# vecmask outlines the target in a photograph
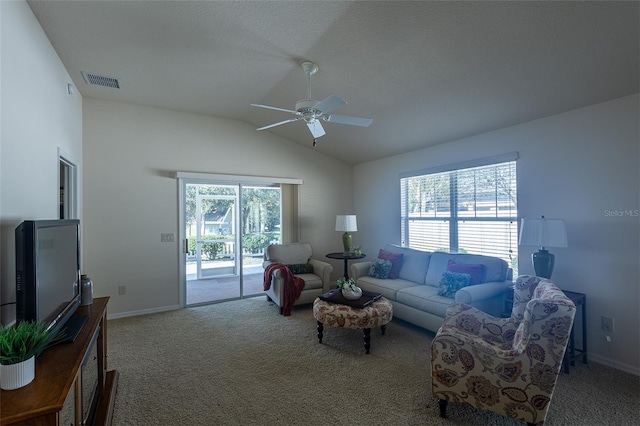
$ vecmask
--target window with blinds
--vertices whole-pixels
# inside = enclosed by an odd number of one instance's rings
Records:
[[[498,257],[507,261],[511,267],[517,268],[517,226],[516,161],[509,161],[493,164],[401,177],[401,235],[404,246],[431,251],[445,251],[488,255]]]

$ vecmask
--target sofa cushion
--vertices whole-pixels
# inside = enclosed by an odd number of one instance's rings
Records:
[[[393,280],[376,278],[369,276],[364,276],[357,279],[357,285],[362,288],[362,290],[381,294],[386,298],[395,302],[397,291],[406,288],[416,286],[416,283],[404,280],[399,278]]]
[[[403,260],[398,277],[415,283],[422,284],[425,282],[425,277],[429,268],[431,252],[424,251],[415,249],[387,244],[384,249],[391,252],[403,254]]]
[[[388,278],[393,279],[397,278],[399,274],[403,261],[403,253],[397,253],[381,249],[380,248],[378,256],[379,259],[388,260],[391,262],[392,266],[388,275]]]
[[[322,289],[323,287],[322,278],[317,275],[310,273],[305,273],[297,275],[298,277],[303,279],[305,283],[304,290],[315,289]]]
[[[461,254],[441,252],[433,252],[429,264],[429,269],[426,275],[425,283],[435,287],[439,287],[439,282],[443,272],[447,271],[448,263],[450,259],[457,263],[472,264],[480,264],[484,265],[484,277],[483,282],[505,281],[507,278],[507,272],[509,269],[507,262],[498,258],[489,256],[468,254]]]
[[[484,278],[484,265],[480,264],[473,264],[457,263],[452,260],[448,261],[447,271],[461,274],[465,274],[470,276],[470,285],[474,285],[482,283]]]
[[[313,289],[319,289],[323,288],[322,278],[315,274],[311,273],[304,273],[295,275],[305,281],[304,290]],[[273,276],[278,279],[283,280],[283,275],[280,269],[273,270]]]
[[[450,298],[454,298],[457,291],[462,288],[471,285],[471,275],[467,273],[460,273],[445,271],[442,276],[439,285],[438,295]]]
[[[454,303],[451,298],[444,297],[437,294],[439,288],[425,285],[416,285],[398,290],[396,296],[396,300],[397,302],[408,306],[437,316],[444,317],[447,309],[449,307]]]
[[[371,265],[367,274],[372,277],[381,279],[385,279],[389,278],[390,272],[392,268],[392,262],[388,260],[378,258],[371,262]]]

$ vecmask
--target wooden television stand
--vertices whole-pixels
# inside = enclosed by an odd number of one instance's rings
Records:
[[[112,417],[118,380],[118,371],[107,371],[107,333],[106,312],[108,297],[94,299],[93,304],[79,307],[74,315],[87,315],[87,320],[74,342],[58,344],[46,350],[36,358],[36,370],[35,379],[27,386],[11,391],[2,390],[0,396],[1,406],[0,425],[100,425],[110,425]]]

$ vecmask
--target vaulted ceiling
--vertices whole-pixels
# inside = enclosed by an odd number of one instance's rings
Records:
[[[286,112],[250,107],[251,102],[293,110],[296,101],[307,98],[307,78],[300,65],[306,59],[318,64],[319,72],[311,78],[312,98],[320,100],[336,94],[349,102],[333,113],[373,118],[369,128],[322,122],[327,134],[318,140],[316,150],[353,164],[369,161],[501,128],[639,92],[639,2],[601,1],[470,1],[466,2],[394,1],[28,1],[82,96],[198,113],[244,121],[258,128],[293,117]],[[293,122],[265,130],[311,148],[313,138],[304,122]],[[122,86],[118,89],[87,85],[81,71],[117,78]]]

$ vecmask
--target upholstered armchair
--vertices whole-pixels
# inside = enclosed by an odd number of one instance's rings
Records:
[[[510,318],[497,318],[464,304],[452,305],[448,310],[443,324],[431,344],[432,390],[433,396],[439,399],[441,417],[446,417],[447,401],[466,404],[512,418],[523,420],[531,425],[544,423],[567,345],[575,313],[575,304],[550,280],[532,276],[520,276],[515,282],[513,311]]]
[[[263,266],[266,272],[273,263],[280,263],[288,266],[289,271],[296,277],[304,280],[304,286],[299,296],[292,304],[295,305],[312,303],[317,297],[330,290],[330,276],[334,267],[329,263],[312,258],[313,254],[311,245],[307,243],[290,243],[288,244],[270,244],[265,251]],[[286,310],[287,294],[286,281],[289,274],[281,268],[277,268],[270,271],[270,276],[265,278],[266,294],[268,299],[274,302],[280,309],[280,314],[287,314]]]

